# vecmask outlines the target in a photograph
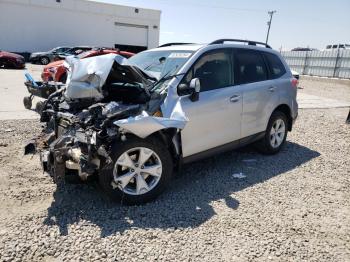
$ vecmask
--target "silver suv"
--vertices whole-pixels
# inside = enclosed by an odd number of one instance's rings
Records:
[[[160,194],[170,182],[174,170],[184,164],[243,146],[254,142],[260,151],[267,154],[275,154],[281,149],[298,113],[297,94],[297,82],[281,55],[263,43],[230,39],[221,39],[206,45],[184,44],[168,45],[140,53],[127,60],[117,55],[108,55],[79,61],[75,58],[67,59],[67,68],[69,72],[67,87],[50,96],[41,115],[41,120],[48,123],[44,132],[48,146],[39,148],[44,168],[57,181],[61,178],[72,177],[74,172],[82,181],[94,176],[97,177],[104,190],[114,199],[136,204],[150,201]]]

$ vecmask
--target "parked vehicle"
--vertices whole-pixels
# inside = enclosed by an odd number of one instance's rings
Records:
[[[43,71],[41,75],[42,79],[44,82],[53,81],[65,83],[67,78],[66,68],[64,66],[64,62],[65,61],[61,60],[59,61],[53,62],[44,67]],[[120,51],[116,49],[96,49],[88,51],[87,51],[77,55],[78,58],[83,59],[91,57],[98,56],[106,54],[119,54],[127,58],[128,58],[135,54],[129,52],[121,51]]]
[[[46,52],[36,52],[31,54],[29,60],[30,62],[35,63],[39,63],[43,65],[46,65],[53,61],[53,59],[56,54],[64,52],[70,49],[72,47],[57,47],[53,49]]]
[[[181,169],[181,165],[255,142],[262,153],[273,154],[279,152],[285,143],[288,131],[291,131],[298,112],[296,80],[281,55],[264,43],[249,41],[224,39],[215,41],[207,45],[173,45],[142,52],[127,60],[118,55],[111,54],[80,60],[71,56],[66,59],[70,72],[68,84],[48,98],[41,115],[41,121],[48,123],[41,136],[36,139],[37,150],[41,151],[41,158],[44,169],[58,182],[76,177],[86,180],[95,176],[107,194],[113,199],[132,204],[137,204],[149,201],[156,197],[170,184],[174,169]],[[243,42],[249,45],[233,44],[228,42]],[[26,149],[34,148],[31,143]]]
[[[1,50],[0,51],[0,68],[10,68],[21,69],[25,68],[25,60],[23,56],[13,53],[8,52]]]
[[[73,55],[78,55],[84,52],[89,51],[93,49],[93,47],[85,46],[76,46],[78,47],[74,47],[64,52],[58,53],[54,56],[54,61],[63,60],[68,56]]]
[[[350,49],[350,44],[334,44],[332,45],[328,45],[326,46],[326,50],[342,49]]]
[[[293,77],[298,80],[300,79],[300,75],[299,72],[292,70],[291,70]]]
[[[305,47],[307,48],[303,47],[296,47],[298,48],[294,48],[290,51],[316,51],[319,49],[313,48]]]

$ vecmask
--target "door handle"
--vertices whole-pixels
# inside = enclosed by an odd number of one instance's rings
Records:
[[[239,95],[234,95],[230,97],[230,102],[234,102],[232,103],[237,102],[239,101],[241,96]]]
[[[270,92],[274,92],[276,88],[277,87],[271,86],[273,87],[269,87],[268,89]]]

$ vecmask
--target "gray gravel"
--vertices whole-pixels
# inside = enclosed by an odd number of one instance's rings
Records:
[[[264,156],[257,153],[250,147],[220,155],[185,167],[182,174],[176,178],[167,192],[154,202],[141,206],[126,207],[108,202],[96,184],[80,185],[70,185],[60,191],[40,169],[38,157],[23,156],[23,143],[38,132],[40,127],[36,120],[0,121],[0,261],[69,261],[73,260],[94,261],[156,261],[253,261],[350,261],[350,143],[350,126],[343,124],[349,109],[331,109],[326,110],[301,110],[294,132],[290,133],[286,147],[276,156]],[[241,172],[247,177],[238,179],[232,175]]]
[[[338,80],[334,80],[330,79],[330,80],[325,79],[316,77],[309,77],[301,76],[300,80],[299,85],[302,89],[299,90],[299,93],[303,93],[308,94],[315,95],[326,98],[336,99],[345,102],[350,102],[350,80],[344,80],[346,79]]]

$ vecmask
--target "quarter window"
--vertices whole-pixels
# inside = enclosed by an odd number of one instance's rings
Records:
[[[235,65],[235,74],[238,84],[243,84],[262,81],[267,80],[267,72],[265,64],[261,54],[255,51],[238,49],[236,52],[235,57],[236,64]]]
[[[201,86],[201,92],[207,91],[220,88],[227,87],[232,85],[232,77],[231,56],[231,52],[227,51],[215,51],[204,55],[198,60],[189,72],[184,78],[183,82],[188,85],[193,78],[199,78]]]
[[[280,77],[286,73],[286,72],[285,68],[280,59],[276,55],[269,53],[264,53],[264,55],[269,65],[270,71],[270,77],[271,79],[275,79]]]

